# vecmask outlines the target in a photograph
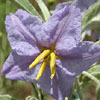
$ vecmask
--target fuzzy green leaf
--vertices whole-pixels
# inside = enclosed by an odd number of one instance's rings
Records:
[[[82,18],[82,26],[84,27],[87,23],[88,22],[95,16],[100,12],[100,0],[99,0],[94,4],[89,7],[89,8],[85,13]]]
[[[0,100],[18,100],[14,98],[13,98],[9,95],[0,95]]]
[[[87,23],[83,28],[83,31],[90,29],[99,29],[100,27],[100,15],[97,16],[93,18],[88,22]]]
[[[37,99],[36,98],[32,96],[28,96],[28,98],[27,96],[25,100],[39,100]]]
[[[100,100],[100,86],[99,84],[96,88],[96,94],[97,100]]]
[[[38,4],[43,14],[45,21],[46,21],[50,18],[50,14],[48,8],[47,7],[42,0],[36,0],[36,1]]]
[[[41,18],[41,16],[39,14],[29,1],[30,0],[15,0],[17,3],[21,5],[24,9],[30,13],[30,14],[35,15]]]

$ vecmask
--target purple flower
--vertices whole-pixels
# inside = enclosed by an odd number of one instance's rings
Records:
[[[10,15],[6,17],[6,19],[5,23],[9,41],[12,48],[12,51],[9,56],[4,65],[2,70],[2,74],[6,76],[6,78],[16,80],[21,80],[25,81],[36,82],[42,90],[49,94],[58,100],[64,100],[65,96],[68,96],[71,90],[73,84],[76,80],[76,76],[82,72],[83,70],[87,70],[93,63],[97,62],[100,58],[100,46],[92,42],[87,41],[81,42],[80,43],[81,37],[81,14],[79,9],[74,6],[65,6],[64,8],[60,10],[53,14],[47,22],[43,23],[42,22],[38,17],[31,15],[26,12],[22,10],[18,10],[15,14],[10,14]]]

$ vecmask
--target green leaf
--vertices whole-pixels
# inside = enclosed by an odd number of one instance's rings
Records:
[[[84,27],[87,23],[88,22],[95,16],[100,12],[100,0],[98,0],[98,1],[89,7],[89,8],[85,13],[82,18],[82,26]]]
[[[31,82],[32,87],[34,95],[37,99],[39,99],[38,90],[37,92],[36,85],[35,84]]]
[[[96,65],[88,70],[89,73],[94,74],[98,74],[96,73],[100,74],[100,65],[98,65],[100,64]]]
[[[45,94],[40,88],[39,92],[39,96],[41,100],[46,100],[45,95]]]
[[[87,77],[95,83],[96,85],[100,84],[100,80],[98,78],[91,74],[85,71],[84,71],[81,73],[85,76],[87,76],[83,78],[85,79]]]
[[[100,15],[97,16],[93,18],[88,22],[87,23],[83,28],[83,31],[90,29],[99,29],[100,27]]]
[[[96,41],[95,43],[100,45],[100,40]]]
[[[72,91],[72,93],[68,100],[81,100],[78,93],[76,91]]]
[[[100,0],[98,0],[98,1],[89,7],[89,8],[82,17],[82,30],[83,28],[82,33],[82,41],[83,41],[86,35],[85,29],[92,27],[94,26],[92,26],[94,22],[90,23],[92,22],[89,22],[92,18],[96,16],[100,11]]]
[[[98,64],[99,65],[95,65],[91,67],[88,71],[89,72],[85,72],[85,74],[83,70],[83,72],[84,74],[79,75],[78,78],[79,79],[82,86],[82,87],[86,88],[85,87],[87,88],[91,83],[92,81],[92,83],[96,83],[96,85],[100,84],[100,65]]]
[[[94,76],[99,80],[100,80],[100,65],[98,65],[100,64],[96,65],[88,70],[89,73]]]
[[[27,96],[25,100],[39,100],[37,99],[33,96],[28,96],[28,98]]]
[[[14,98],[13,98],[9,95],[0,95],[0,100],[18,100]]]
[[[77,88],[77,91],[76,91],[78,94],[80,98],[80,100],[83,100],[83,94],[81,85],[78,79],[75,84]]]
[[[30,13],[30,14],[35,15],[41,18],[41,16],[39,14],[29,1],[30,0],[15,0],[17,3],[21,5],[24,9]]]
[[[96,94],[97,100],[100,100],[100,86],[99,84],[96,88]]]
[[[48,9],[42,0],[36,0],[36,1],[38,4],[43,14],[45,21],[46,21],[50,18],[50,14]]]

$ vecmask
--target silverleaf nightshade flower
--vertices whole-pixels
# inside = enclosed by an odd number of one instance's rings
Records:
[[[65,97],[68,96],[71,90],[73,84],[76,80],[76,76],[82,72],[83,71],[88,69],[93,63],[97,62],[100,58],[100,46],[92,42],[87,41],[81,42],[80,43],[81,37],[81,14],[79,9],[74,6],[65,6],[64,8],[54,13],[47,22],[43,23],[42,22],[38,17],[31,15],[25,11],[21,10],[18,10],[15,14],[11,14],[8,16],[6,18],[5,24],[8,35],[8,39],[12,48],[12,51],[4,64],[2,71],[2,74],[6,76],[6,78],[16,80],[20,80],[32,82],[36,82],[41,89],[52,96],[57,100],[64,100]]]

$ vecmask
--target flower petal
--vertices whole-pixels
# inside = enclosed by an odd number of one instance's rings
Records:
[[[50,79],[51,71],[50,73],[50,68],[51,67],[47,66],[46,67],[43,74],[41,78],[37,81],[35,79],[39,70],[41,63],[36,66],[34,67],[36,68],[30,69],[28,68],[29,64],[34,60],[35,56],[29,57],[27,56],[25,57],[17,55],[16,52],[12,52],[6,61],[4,65],[2,70],[2,74],[6,76],[6,78],[14,80],[21,80],[31,82],[37,82],[40,86],[41,89],[52,96],[57,100],[64,100],[65,96],[68,96],[70,91],[72,87],[73,80],[75,80],[75,78],[71,77],[74,75],[70,75],[69,77],[68,73],[66,76],[66,72],[61,69],[58,69],[60,68],[56,66],[56,72],[57,70],[56,74],[52,80]],[[69,78],[70,76],[70,81],[67,81]],[[62,82],[64,81],[65,81],[66,79],[66,83]],[[62,73],[65,74],[63,77]],[[66,86],[66,90],[65,88]]]
[[[65,8],[59,11],[52,15],[48,21],[42,24],[44,25],[40,26],[37,26],[37,28],[32,30],[36,32],[36,34],[34,34],[35,37],[37,41],[37,43],[43,46],[49,47],[49,46],[53,44],[55,40],[53,38],[55,35],[58,28],[58,23],[59,25],[60,19],[61,21],[64,16],[66,12],[67,15],[68,11],[68,7]]]
[[[67,55],[65,53],[65,57],[66,56],[65,59],[60,59],[60,63],[57,64],[58,66],[61,65],[65,68],[71,73],[75,73],[75,75],[77,75],[81,73],[82,71],[86,70],[93,64],[99,60],[100,60],[100,45],[98,45],[92,42],[84,41],[86,42],[82,42],[78,44],[77,48],[73,49],[71,53],[69,54],[71,55]]]
[[[57,84],[56,82],[56,86],[58,86],[60,91],[60,94],[63,98],[64,99],[60,99],[60,100],[64,100],[65,95],[66,96],[68,96],[72,87],[72,85],[76,80],[76,76],[80,74],[81,73],[83,72],[81,71],[88,70],[89,67],[93,64],[99,60],[100,60],[100,46],[96,44],[95,44],[92,42],[82,42],[81,44],[80,42],[78,49],[75,50],[77,51],[72,51],[74,52],[70,55],[66,56],[66,58],[64,59],[57,59],[56,62],[56,74],[58,78],[59,81],[56,80]]]
[[[68,1],[70,2],[66,2],[58,3],[56,6],[56,8],[53,13],[57,12],[59,10],[63,9],[65,6],[70,5],[74,2],[72,1]]]
[[[74,1],[64,2],[57,5],[55,11],[53,12],[55,12],[63,8],[67,5],[71,4],[76,5],[76,7],[80,9],[82,14],[94,3],[98,1],[96,0],[72,0]]]
[[[36,20],[36,17],[30,15],[30,16],[28,19],[27,16],[28,16],[26,12],[25,17],[24,14],[22,18],[21,13],[22,15],[23,11],[20,11],[20,13],[18,13],[19,11],[17,13],[17,15],[10,14],[10,16],[7,16],[6,19],[5,23],[6,25],[6,29],[8,34],[8,38],[11,46],[13,50],[17,50],[15,51],[20,55],[27,55],[25,56],[30,55],[34,55],[34,53],[39,53],[39,49],[38,48],[35,44],[34,42],[34,38],[32,34],[29,31],[26,26],[29,24],[31,23],[29,23],[32,19],[35,20]],[[25,22],[27,22],[27,25],[26,24]],[[33,23],[34,25],[34,20]],[[23,22],[22,20],[23,18]]]
[[[58,24],[60,25],[58,31],[57,29],[57,33],[59,33],[59,35],[58,39],[56,43],[56,49],[59,49],[59,45],[61,46],[61,50],[63,46],[64,48],[64,49],[68,50],[68,48],[65,48],[70,46],[68,46],[70,43],[71,49],[73,46],[74,48],[76,44],[79,43],[80,39],[81,41],[81,16],[80,11],[77,7],[76,9],[75,6],[71,6],[70,8],[69,6],[69,12],[67,16],[63,18],[61,22]],[[65,46],[65,47],[62,45],[63,42]]]
[[[43,25],[42,24],[42,20],[40,19],[36,16],[31,15],[25,11],[20,9],[14,14],[21,20],[21,21],[26,28],[27,26],[27,28],[31,34],[34,34],[34,31],[31,29],[33,29],[37,26]]]
[[[82,14],[84,14],[85,11],[94,3],[98,1],[99,0],[76,0],[76,4],[77,8],[80,8]]]
[[[6,76],[6,78],[14,80],[19,80],[28,81],[32,82],[36,80],[35,79],[37,75],[40,65],[39,63],[35,68],[31,69],[28,68],[28,67],[35,58],[37,55],[31,56],[21,56],[17,55],[17,54],[14,50],[11,54],[10,52],[10,55],[4,64],[2,71],[2,74]]]
[[[38,44],[40,44],[40,45],[48,47],[52,45],[57,39],[62,38],[66,36],[66,39],[68,35],[69,36],[73,37],[76,41],[77,42],[79,42],[81,38],[81,17],[79,9],[76,8],[72,6],[67,6],[65,7],[52,15],[48,21],[46,22],[41,26],[36,26],[38,27],[33,30],[34,31],[35,31],[34,37],[36,38]]]
[[[45,71],[42,76],[38,81],[38,88],[40,88],[45,92],[48,94],[49,94],[57,100],[64,100],[65,97],[69,95],[70,92],[73,85],[73,81],[74,83],[76,79],[77,78],[73,77],[73,75],[68,75],[66,71],[61,68],[60,69],[57,65],[56,68],[56,73],[53,79],[51,81],[50,76],[50,69],[48,65],[45,70]]]
[[[76,41],[70,36],[66,36],[62,38],[61,37],[60,42],[57,42],[56,45],[55,50],[56,54],[61,55],[61,56],[70,54],[73,49],[77,46]],[[67,37],[67,38],[66,39],[66,37]]]
[[[85,58],[87,59],[88,57],[92,57],[100,53],[100,45],[97,44],[93,42],[85,41],[84,42],[80,42],[80,43],[75,45],[74,48],[69,49],[69,50],[68,52],[67,46],[64,45],[64,44],[63,42],[64,47],[62,45],[60,49],[60,44],[59,46],[58,44],[59,47],[57,48],[56,46],[56,51],[55,49],[57,55],[58,54],[60,56],[70,59],[75,59],[79,58],[77,59],[81,58],[84,59],[82,58],[86,59]],[[71,47],[70,45],[71,43],[68,45]],[[73,42],[72,40],[71,42]]]

